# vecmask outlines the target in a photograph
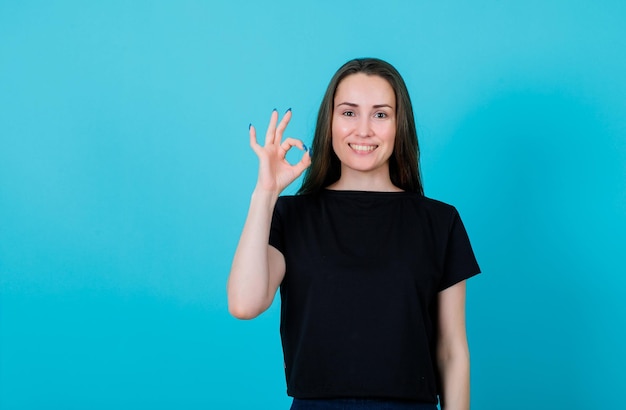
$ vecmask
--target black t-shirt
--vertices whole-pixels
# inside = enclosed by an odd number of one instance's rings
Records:
[[[323,191],[318,194],[279,197],[274,212],[269,243],[282,253],[286,262],[286,274],[280,287],[281,301],[281,330],[288,395],[298,398],[324,398],[359,397],[397,399],[436,403],[438,391],[436,355],[438,292],[480,272],[464,226],[454,207],[414,193],[402,192]]]

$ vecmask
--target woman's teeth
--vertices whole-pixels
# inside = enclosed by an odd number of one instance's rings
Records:
[[[349,144],[349,145],[353,150],[365,152],[369,152],[374,150],[377,146],[375,145],[363,145]]]

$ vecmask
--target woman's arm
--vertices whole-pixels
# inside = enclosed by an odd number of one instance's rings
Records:
[[[441,398],[441,410],[468,410],[470,401],[469,370],[469,351],[466,333],[465,316],[466,282],[462,281],[444,290],[439,293],[439,328],[437,352],[438,365],[441,377],[443,394]]]
[[[285,262],[281,253],[268,244],[271,219],[276,197],[266,192],[255,190],[252,196],[248,215],[234,256],[227,287],[229,312],[234,316],[240,319],[251,319],[259,315],[267,309],[271,304],[277,289],[283,278],[285,270]]]
[[[268,244],[272,214],[277,199],[282,190],[297,178],[310,164],[310,157],[307,151],[299,163],[290,165],[285,158],[287,151],[295,146],[301,149],[306,149],[301,141],[289,138],[282,141],[284,131],[291,117],[290,109],[278,124],[278,114],[274,109],[267,132],[264,147],[257,143],[255,127],[250,126],[250,145],[259,158],[259,174],[257,184],[253,193],[248,214],[233,261],[227,286],[229,312],[237,318],[250,319],[259,315],[271,305],[276,291],[284,276],[285,270],[284,256],[276,249]]]

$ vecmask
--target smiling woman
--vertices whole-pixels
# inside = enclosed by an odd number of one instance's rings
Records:
[[[257,142],[256,129],[250,126],[250,145],[259,158],[259,174],[248,215],[232,265],[228,286],[229,310],[236,317],[250,320],[269,308],[279,287],[281,298],[281,330],[288,394],[294,398],[292,409],[435,409],[439,400],[446,408],[469,409],[469,357],[465,326],[465,280],[480,272],[464,227],[455,207],[424,197],[419,170],[419,151],[411,103],[403,80],[394,67],[379,59],[356,59],[344,64],[331,80],[319,111],[312,158],[301,140],[282,137],[292,114],[289,109],[280,122],[278,113],[273,111],[263,147]],[[281,192],[310,166],[298,196],[280,196]],[[284,157],[293,146],[307,151],[299,162],[292,166]]]
[[[347,77],[339,84],[335,97],[335,105],[332,122],[332,147],[341,164],[341,179],[328,187],[330,189],[345,190],[349,189],[356,190],[394,191],[401,189],[391,184],[388,162],[393,152],[396,131],[395,94],[389,83],[381,77],[359,73]]]
[[[375,106],[387,104],[394,109],[386,113],[394,115],[395,129],[392,154],[389,158],[388,164],[389,178],[394,186],[403,190],[423,194],[423,190],[419,165],[419,148],[411,101],[404,80],[394,67],[382,60],[369,58],[351,60],[342,66],[335,74],[329,84],[320,107],[312,147],[316,155],[312,159],[311,167],[305,177],[299,193],[314,193],[338,181],[341,175],[341,162],[333,146],[333,127],[337,118],[336,106],[341,103],[356,104],[355,101],[340,100],[342,92],[361,93],[352,97],[368,100],[380,98],[380,101],[370,101],[370,108],[385,108]],[[370,86],[376,86],[376,92],[381,95],[376,96]],[[351,116],[355,110],[348,110]],[[383,99],[390,99],[386,103]]]

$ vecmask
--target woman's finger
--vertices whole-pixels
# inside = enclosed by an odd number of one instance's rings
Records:
[[[286,153],[293,147],[297,147],[301,150],[308,151],[308,149],[301,140],[289,137],[290,138],[287,138],[282,142],[280,146],[282,150]]]
[[[250,144],[253,148],[256,145],[258,145],[258,143],[256,139],[256,131],[255,127],[251,124],[249,126],[249,132]]]
[[[294,171],[295,171],[297,176],[300,176],[311,164],[310,150],[306,150],[306,151],[303,155],[303,156],[299,162],[293,165]]]
[[[276,130],[276,126],[278,118],[278,113],[276,109],[275,108],[272,112],[266,135],[265,141],[265,145],[271,144],[274,143],[275,139]]]
[[[254,152],[258,154],[258,150],[262,148],[261,147],[258,143],[257,139],[256,138],[256,131],[255,127],[251,124],[250,123],[249,130],[250,145]]]
[[[278,125],[275,132],[274,143],[276,144],[280,144],[285,130],[290,120],[292,115],[291,108],[289,108]]]

